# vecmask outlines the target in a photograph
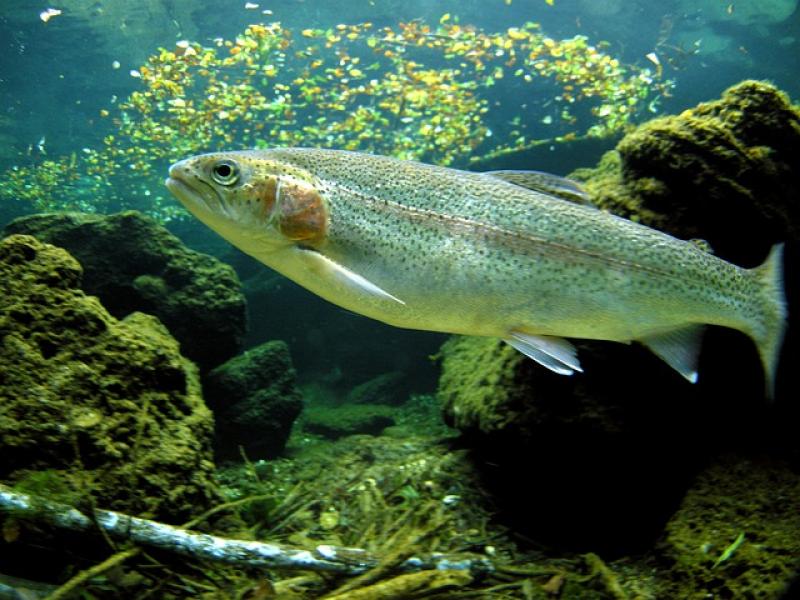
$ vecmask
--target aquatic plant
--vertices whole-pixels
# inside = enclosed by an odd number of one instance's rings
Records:
[[[250,25],[234,39],[217,38],[211,46],[181,40],[174,49],[162,49],[131,75],[141,80],[142,87],[112,109],[100,111],[113,128],[99,149],[85,148],[79,153],[10,169],[3,176],[0,199],[31,202],[37,209],[77,209],[95,212],[129,207],[142,209],[165,222],[183,213],[182,209],[160,192],[161,173],[169,161],[201,151],[235,147],[286,146],[320,146],[372,152],[461,166],[541,144],[614,134],[628,128],[639,114],[655,110],[658,98],[668,93],[673,83],[658,78],[650,69],[626,66],[608,53],[606,44],[591,45],[584,35],[560,41],[547,36],[535,22],[497,32],[487,32],[444,14],[435,27],[418,20],[380,29],[368,22],[295,32],[277,23]],[[500,83],[515,93],[499,95]]]

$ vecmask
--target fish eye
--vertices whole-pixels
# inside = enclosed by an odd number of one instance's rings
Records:
[[[217,183],[221,185],[230,186],[236,183],[239,178],[239,167],[235,162],[227,159],[223,159],[215,163],[211,170],[212,179]]]

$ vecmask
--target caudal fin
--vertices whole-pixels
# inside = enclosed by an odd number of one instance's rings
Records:
[[[751,334],[757,346],[764,370],[767,388],[766,392],[769,399],[774,399],[776,373],[782,344],[786,327],[787,312],[783,278],[783,244],[776,244],[772,249],[766,261],[760,266],[750,270],[757,282],[758,305],[760,306],[760,325]]]

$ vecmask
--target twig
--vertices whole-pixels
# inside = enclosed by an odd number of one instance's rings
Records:
[[[589,579],[599,576],[612,598],[616,600],[628,600],[628,595],[620,584],[616,575],[599,556],[593,553],[588,553],[583,556],[590,569]]]
[[[77,531],[91,531],[98,527],[112,537],[126,540],[187,556],[244,567],[321,571],[354,575],[370,570],[382,562],[362,549],[320,545],[311,550],[300,549],[272,543],[231,539],[193,532],[177,527],[112,511],[96,509],[92,519],[71,506],[46,500],[14,491],[7,486],[0,484],[0,510],[21,517],[45,522],[57,527]],[[426,556],[409,558],[399,565],[398,571],[410,572],[434,569],[465,570],[480,572],[491,571],[494,567],[484,558],[434,553]]]
[[[133,548],[116,553],[104,561],[88,569],[82,571],[62,585],[52,593],[47,596],[45,600],[60,600],[67,597],[79,587],[89,580],[120,564],[126,560],[136,555],[140,552],[140,548]]]

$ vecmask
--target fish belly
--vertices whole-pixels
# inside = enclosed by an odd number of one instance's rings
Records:
[[[590,260],[564,252],[558,253],[514,250],[464,239],[440,239],[435,245],[429,237],[427,251],[408,249],[400,255],[372,251],[365,260],[355,260],[345,252],[338,259],[404,302],[367,302],[357,296],[340,295],[329,299],[347,308],[399,327],[472,335],[504,337],[512,331],[566,337],[628,341],[690,323],[704,323],[736,320],[724,317],[725,307],[715,296],[714,292],[647,272],[638,271],[624,264],[610,264],[595,256]],[[316,292],[325,297],[325,288]]]

